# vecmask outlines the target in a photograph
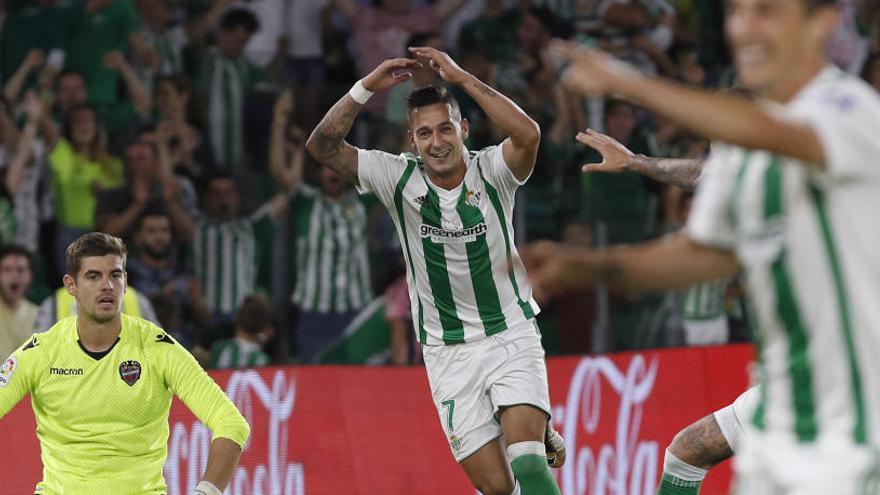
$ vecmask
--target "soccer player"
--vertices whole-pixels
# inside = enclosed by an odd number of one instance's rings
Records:
[[[676,434],[664,453],[664,470],[658,495],[696,494],[709,470],[734,455],[739,445],[743,432],[743,425],[748,422],[748,412],[754,408],[759,396],[757,387],[751,387],[732,403],[688,425]],[[635,154],[613,138],[589,129],[575,136],[578,141],[597,150],[601,154],[602,162],[584,165],[582,169],[585,173],[590,172],[614,173],[630,171],[645,175],[665,184],[674,185],[690,192],[697,187],[704,163],[702,159],[680,159],[658,158]]]
[[[0,366],[0,419],[26,395],[30,393],[36,420],[44,474],[34,491],[41,495],[71,494],[158,495],[167,492],[162,470],[167,457],[168,419],[172,395],[177,395],[214,434],[203,478],[192,493],[200,495],[220,495],[229,482],[249,433],[249,426],[228,397],[199,366],[193,357],[162,329],[145,320],[120,313],[126,285],[126,248],[120,239],[101,233],[88,233],[75,240],[66,250],[64,286],[77,299],[78,315],[62,319],[46,333],[34,335]]]
[[[552,451],[562,462],[562,439],[547,426],[550,410],[544,355],[534,317],[539,310],[513,244],[512,213],[515,190],[531,175],[540,138],[539,126],[511,101],[459,67],[448,55],[434,48],[410,48],[417,59],[388,59],[360,81],[332,107],[307,140],[307,149],[317,161],[338,171],[363,193],[373,192],[392,214],[405,255],[413,321],[420,342],[435,405],[454,456],[477,489],[486,494],[559,494],[558,488],[547,467],[545,437],[556,438]],[[446,89],[430,86],[416,90],[408,97],[409,137],[419,156],[406,153],[396,156],[381,151],[357,149],[344,140],[363,104],[377,91],[383,91],[407,79],[419,60],[436,70],[445,82],[462,87],[509,136],[503,143],[474,152],[466,149],[463,142],[468,134],[468,122],[462,118],[457,102]],[[494,268],[512,257],[514,269],[509,275]]]
[[[758,396],[735,463],[741,493],[851,494],[876,491],[880,437],[880,363],[874,358],[880,347],[880,311],[875,301],[880,291],[880,270],[874,250],[880,241],[880,229],[874,216],[880,195],[880,169],[874,165],[880,144],[872,130],[880,127],[880,96],[861,81],[827,64],[823,47],[837,25],[838,11],[833,0],[732,0],[725,25],[741,83],[760,97],[759,101],[701,91],[643,75],[603,54],[580,49],[568,51],[573,67],[565,77],[570,86],[585,93],[619,93],[717,142],[706,164],[685,234],[671,241],[597,252],[546,244],[532,246],[523,253],[536,291],[548,294],[607,281],[614,288],[637,290],[682,288],[698,282],[736,274],[739,264],[744,272],[760,361]]]

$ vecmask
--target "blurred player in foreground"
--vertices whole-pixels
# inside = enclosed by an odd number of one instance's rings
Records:
[[[444,89],[431,86],[414,91],[408,98],[409,136],[418,156],[406,153],[396,156],[381,151],[357,149],[344,140],[363,104],[377,91],[386,90],[407,79],[420,62],[410,59],[388,59],[355,85],[350,92],[336,103],[314,130],[306,147],[316,160],[340,173],[363,193],[373,192],[393,216],[404,251],[413,320],[419,339],[435,405],[454,456],[477,489],[486,494],[559,494],[559,490],[546,464],[560,465],[564,458],[563,441],[549,426],[550,404],[541,337],[534,318],[539,310],[513,243],[512,214],[515,191],[532,173],[540,137],[539,126],[511,101],[459,67],[447,54],[432,48],[411,48],[412,53],[448,82],[463,88],[509,136],[502,144],[474,152],[463,146],[469,129],[454,98]],[[509,275],[493,268],[512,256],[515,270]]]
[[[732,403],[690,424],[677,433],[665,451],[663,477],[658,495],[688,495],[698,493],[702,481],[711,469],[733,456],[738,449],[745,425],[749,420],[748,415],[759,398],[758,388],[753,386],[743,393]],[[628,171],[639,173],[665,184],[672,185],[690,191],[696,188],[702,173],[703,159],[673,159],[649,157],[635,154],[611,137],[589,129],[575,136],[578,141],[595,149],[601,154],[602,163],[583,165],[583,172],[614,173]]]
[[[880,127],[880,96],[862,81],[827,64],[823,49],[839,20],[836,2],[829,0],[732,0],[725,25],[741,83],[760,97],[759,101],[696,90],[639,73],[599,52],[568,48],[565,52],[573,64],[565,77],[569,87],[590,94],[615,92],[714,140],[685,233],[673,240],[600,252],[567,248],[549,243],[533,246],[523,252],[536,291],[547,295],[604,282],[617,289],[637,291],[683,288],[695,283],[734,274],[742,267],[760,361],[759,394],[735,462],[739,493],[824,494],[877,493],[880,468],[880,362],[875,357],[880,348],[880,305],[880,270],[875,251],[880,241],[880,226],[875,217],[880,201],[880,142],[872,130]],[[695,489],[676,480],[665,480],[671,488]]]
[[[145,320],[120,313],[126,286],[126,248],[120,239],[101,233],[87,233],[70,244],[66,251],[64,285],[77,302],[78,315],[62,319],[45,333],[34,335],[0,366],[0,419],[27,394],[31,394],[43,464],[43,477],[34,491],[41,495],[71,494],[157,495],[167,493],[162,471],[167,457],[168,421],[172,395],[176,395],[214,434],[203,478],[192,494],[220,495],[229,482],[250,430],[246,421],[216,383],[202,369],[192,356],[162,329]]]

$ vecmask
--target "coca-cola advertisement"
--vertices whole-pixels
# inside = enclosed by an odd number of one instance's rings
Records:
[[[424,370],[418,367],[305,366],[301,367],[274,367],[211,373],[248,420],[253,431],[226,493],[235,495],[398,494],[476,494],[453,458],[431,399]],[[564,435],[568,457],[566,464],[554,472],[564,495],[653,495],[661,474],[665,447],[680,428],[729,403],[747,387],[747,366],[752,354],[747,346],[718,347],[662,350],[599,356],[551,358],[547,361],[555,427]],[[0,436],[8,452],[0,466],[0,495],[32,494],[42,472],[31,404],[27,399],[0,421]],[[171,410],[167,460],[165,471],[169,495],[188,495],[198,482],[207,459],[212,434],[176,399]],[[728,462],[712,471],[702,487],[702,494],[729,493],[731,474]]]

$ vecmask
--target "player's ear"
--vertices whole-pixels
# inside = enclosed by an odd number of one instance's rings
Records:
[[[413,150],[417,151],[417,148],[414,141],[414,136],[411,129],[407,129],[406,133],[405,140],[409,143]]]
[[[64,285],[67,290],[68,294],[73,295],[75,287],[75,279],[68,274],[64,274],[62,280]]]
[[[462,118],[461,122],[462,140],[468,139],[467,138],[469,134],[469,122],[466,118]]]

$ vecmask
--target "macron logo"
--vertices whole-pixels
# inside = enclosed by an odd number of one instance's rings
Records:
[[[75,376],[80,376],[84,374],[83,369],[79,368],[59,368],[52,367],[50,370],[50,375]]]

